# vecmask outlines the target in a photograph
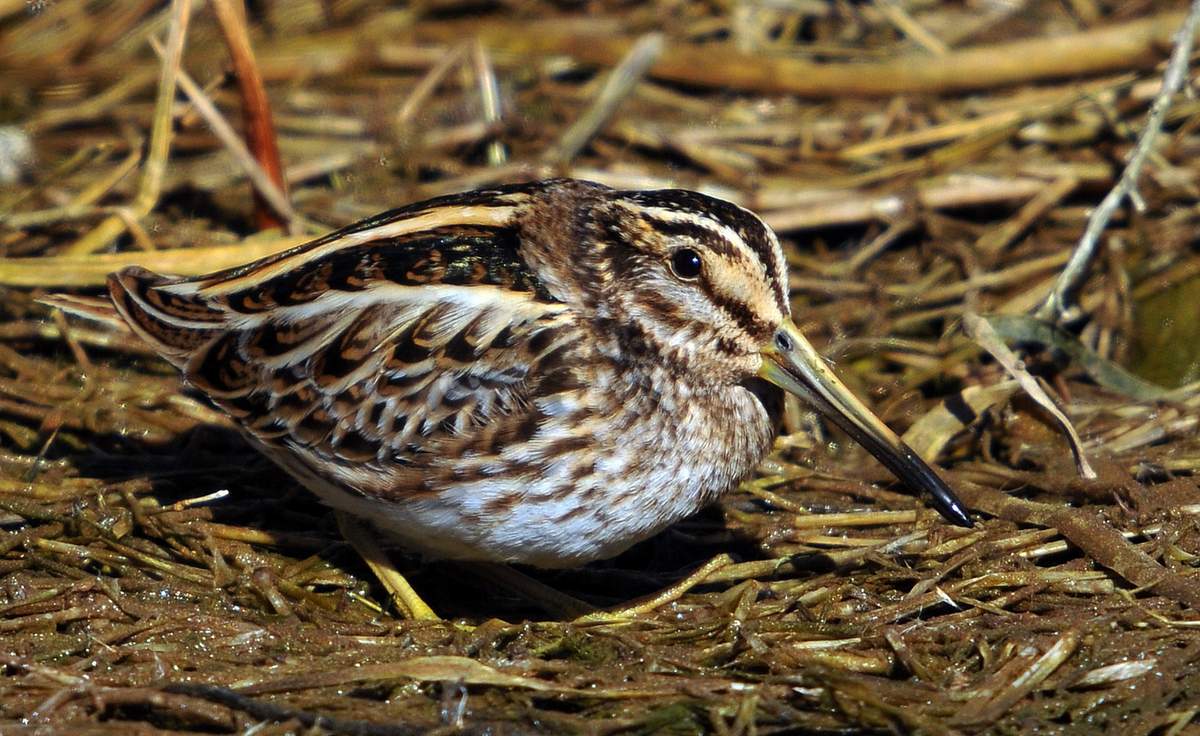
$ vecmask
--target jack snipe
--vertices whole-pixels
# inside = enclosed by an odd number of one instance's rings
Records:
[[[612,556],[717,499],[751,473],[770,447],[782,388],[801,397],[846,431],[910,486],[926,491],[944,517],[963,526],[972,524],[960,503],[934,472],[843,386],[790,320],[785,266],[777,237],[756,215],[729,203],[686,190],[618,191],[584,181],[552,180],[438,198],[387,212],[278,255],[199,278],[170,278],[132,267],[109,277],[110,300],[133,331],[182,371],[187,381],[235,418],[267,455],[330,505],[368,519],[410,548],[438,557],[515,562],[562,568]]]

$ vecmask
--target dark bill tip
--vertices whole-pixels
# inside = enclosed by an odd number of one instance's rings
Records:
[[[790,320],[785,320],[767,345],[761,349],[763,360],[758,375],[808,402],[845,431],[854,440],[863,446],[905,484],[928,495],[934,508],[947,520],[960,526],[970,528],[973,524],[964,506],[937,473],[874,414],[843,384]]]
[[[933,506],[945,519],[961,527],[972,528],[974,524],[965,508],[955,494],[936,472],[926,463],[907,445],[903,445],[899,456],[903,467],[891,469],[898,477],[913,486],[924,490],[928,493]],[[879,455],[879,459],[886,465],[885,456]]]

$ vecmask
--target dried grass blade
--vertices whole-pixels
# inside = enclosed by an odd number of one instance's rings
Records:
[[[1034,342],[1062,352],[1081,367],[1089,377],[1105,388],[1139,401],[1177,401],[1195,395],[1200,388],[1200,384],[1191,384],[1175,389],[1168,389],[1146,381],[1129,372],[1119,365],[1100,356],[1062,328],[1028,315],[987,315],[986,320],[998,336],[1007,341]]]
[[[963,315],[963,325],[968,335],[978,344],[996,359],[1019,384],[1024,391],[1056,420],[1068,438],[1078,473],[1085,479],[1095,479],[1097,475],[1088,462],[1083,449],[1082,442],[1069,419],[1057,406],[1033,376],[1025,369],[1023,361],[1012,352],[999,337],[986,319],[973,312],[969,311]]]
[[[543,159],[549,163],[566,164],[579,153],[588,142],[614,114],[622,101],[626,99],[662,52],[664,47],[664,39],[661,33],[650,33],[638,40],[607,78],[600,92],[589,108],[562,136],[557,144],[545,152]]]
[[[290,231],[294,231],[302,218],[292,207],[284,190],[274,181],[272,176],[262,165],[197,83],[185,71],[179,70],[178,81],[180,86],[214,133],[226,147],[249,178],[255,189],[286,222]],[[157,53],[162,54],[161,46],[154,38],[150,42]]]
[[[817,63],[792,58],[761,56],[709,45],[671,44],[649,73],[661,79],[713,87],[791,94],[809,98],[886,97],[902,93],[940,93],[991,88],[1025,82],[1143,68],[1156,62],[1182,20],[1182,13],[1167,13],[1081,32],[1005,42],[952,51],[944,56],[920,55],[877,62]],[[630,39],[577,31],[549,22],[539,26],[490,24],[483,34],[489,44],[516,54],[568,54],[587,62],[605,65],[616,63],[629,49]],[[462,34],[465,29],[455,24],[425,29],[447,39]]]
[[[172,110],[191,11],[191,0],[174,0],[166,50],[158,87],[148,153],[143,166],[143,175],[139,190],[130,207],[137,218],[144,217],[152,210],[160,195],[172,138]],[[125,220],[111,215],[86,235],[65,249],[67,255],[87,255],[104,248],[125,229]]]
[[[172,249],[147,252],[126,252],[101,254],[85,257],[60,256],[0,259],[0,285],[23,287],[95,287],[104,285],[108,274],[127,266],[138,265],[162,273],[184,276],[201,274],[246,263],[303,243],[309,237],[292,237],[272,240],[250,240],[230,245]]]
[[[928,462],[934,462],[944,447],[956,434],[964,429],[990,407],[1005,400],[1015,392],[1018,387],[1017,381],[1004,381],[991,386],[971,386],[956,394],[945,398],[912,425],[903,435],[903,440]]]
[[[1031,692],[1065,662],[1072,655],[1079,645],[1081,636],[1078,631],[1071,630],[1065,633],[1039,658],[1012,680],[1009,686],[990,700],[972,700],[957,713],[951,721],[956,724],[994,723],[1020,700]]]

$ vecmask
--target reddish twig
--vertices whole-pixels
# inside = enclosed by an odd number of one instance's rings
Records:
[[[245,128],[244,133],[248,147],[262,168],[285,195],[287,191],[269,102],[247,32],[244,6],[241,0],[213,0],[212,5],[230,54],[241,97]],[[254,196],[256,222],[260,230],[284,226],[283,213],[276,212],[257,191]]]

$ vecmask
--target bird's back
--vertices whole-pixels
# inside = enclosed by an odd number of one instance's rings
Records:
[[[110,300],[134,332],[180,370],[187,381],[235,418],[257,442],[295,458],[317,476],[368,497],[395,498],[430,490],[448,470],[434,470],[440,458],[466,454],[485,455],[513,438],[548,367],[555,365],[571,336],[571,315],[545,291],[517,254],[517,235],[509,221],[522,196],[501,190],[404,209],[243,267],[196,278],[172,279],[135,267],[113,274],[108,281]]]

